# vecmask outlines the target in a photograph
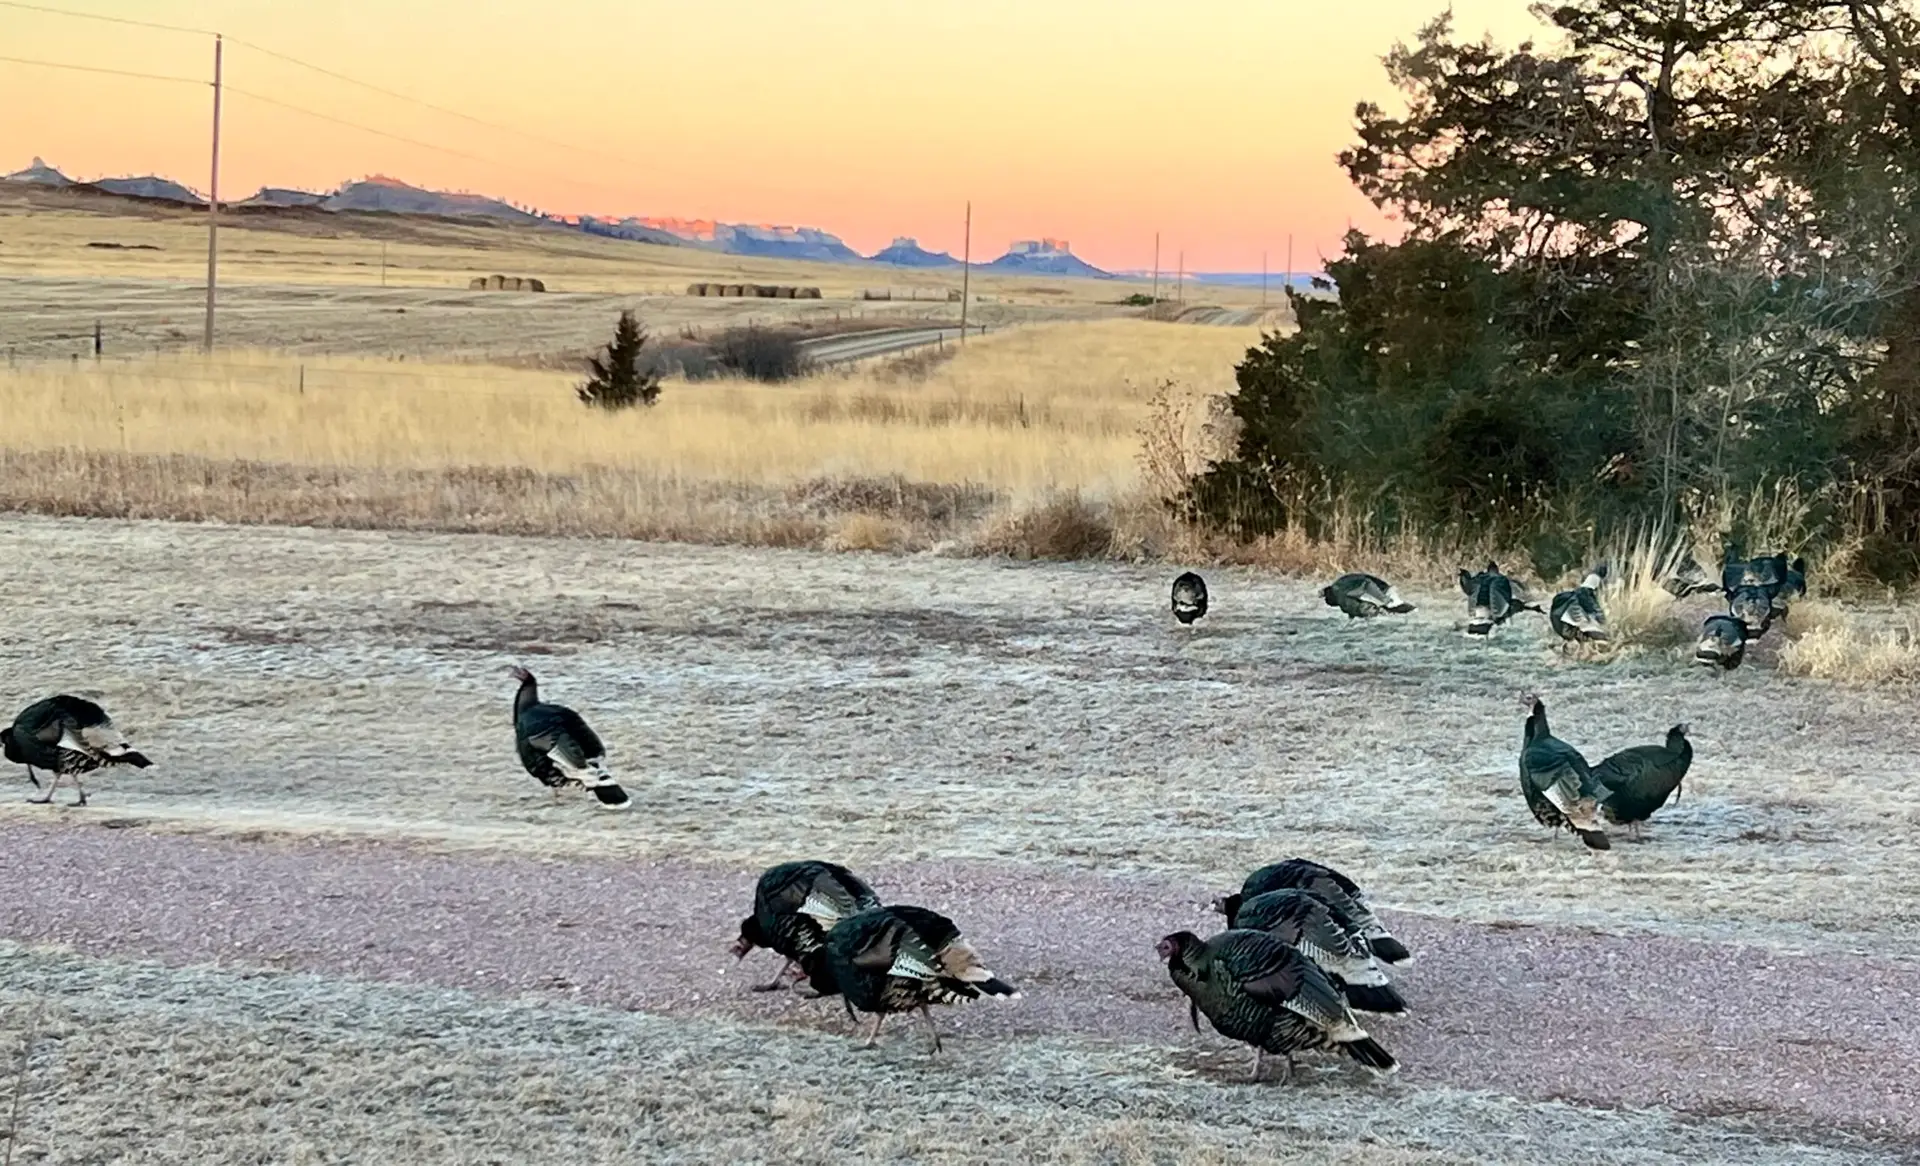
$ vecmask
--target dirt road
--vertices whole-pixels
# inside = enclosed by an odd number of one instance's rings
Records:
[[[678,863],[577,862],[426,854],[403,846],[229,841],[152,834],[138,828],[14,825],[0,830],[9,900],[0,910],[0,932],[17,941],[60,943],[94,955],[276,968],[514,995],[531,992],[668,1015],[713,1015],[841,1031],[839,1008],[745,990],[779,965],[764,952],[740,967],[724,951],[750,899],[750,873]],[[1741,1113],[1787,1128],[1821,1127],[1874,1139],[1920,1139],[1920,1033],[1908,1021],[1920,988],[1920,967],[1869,958],[1803,958],[1720,944],[1609,937],[1560,928],[1476,926],[1393,913],[1388,920],[1417,953],[1404,985],[1415,1012],[1372,1027],[1402,1061],[1405,1082],[1610,1106],[1663,1106],[1703,1116]],[[1026,870],[994,864],[932,862],[872,871],[885,898],[936,905],[953,914],[998,972],[1024,989],[1021,1001],[948,1010],[941,1023],[975,1040],[1076,1036],[1128,1043],[1225,1045],[1185,1032],[1185,1009],[1152,956],[1159,935],[1208,923],[1197,896],[1169,882]],[[1226,1081],[1248,1068],[1237,1050],[1211,1066]]]

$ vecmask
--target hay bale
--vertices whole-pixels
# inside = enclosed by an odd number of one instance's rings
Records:
[[[487,277],[483,276],[477,276],[470,279],[469,285],[469,290],[487,290]]]
[[[494,274],[487,277],[487,290],[503,290],[505,286],[505,277],[498,274]]]
[[[779,286],[774,289],[775,294],[775,298],[786,299],[792,299],[796,298],[797,288],[792,286]]]
[[[688,285],[686,293],[688,296],[699,297],[704,297],[708,295],[709,283],[697,282]]]
[[[774,298],[778,289],[770,285],[753,285],[752,292],[753,296],[757,298]]]
[[[796,289],[796,298],[803,299],[822,299],[821,290],[817,287],[802,287]]]
[[[527,277],[525,281],[525,290],[532,292],[543,293],[547,290],[543,281],[536,277]]]
[[[726,288],[723,294],[730,297],[741,298],[747,297],[750,294],[748,285],[738,284],[729,284]]]

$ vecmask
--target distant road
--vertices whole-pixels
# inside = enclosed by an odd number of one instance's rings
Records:
[[[823,338],[801,342],[801,346],[813,363],[819,365],[846,363],[933,345],[958,342],[960,335],[959,326],[941,326],[864,332]],[[986,332],[986,326],[969,325],[968,332],[977,335]]]

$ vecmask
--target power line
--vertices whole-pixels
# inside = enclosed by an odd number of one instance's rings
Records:
[[[0,7],[36,12],[46,14],[93,20],[107,23],[194,35],[213,36],[214,32],[209,30],[89,12],[71,10],[15,0],[0,0]]]
[[[604,151],[593,150],[523,129],[485,119],[345,74],[239,38],[228,38],[231,43],[342,82],[360,87],[393,99],[411,103],[438,113],[488,128],[518,135],[535,141],[582,153],[604,154]]]
[[[593,149],[467,113],[364,80],[235,36],[226,38],[232,44],[394,100],[412,104],[452,118],[580,154],[643,166],[641,162],[598,148]],[[0,0],[1,7],[178,33],[212,36],[219,35],[211,30],[60,8],[19,0]],[[415,146],[498,166],[507,164],[462,150],[436,145],[384,131],[252,93],[242,93],[253,99]],[[0,56],[0,60],[155,80],[187,81],[192,80],[85,66],[76,66]],[[576,179],[577,184],[629,195],[628,188]],[[243,92],[227,85],[232,92]]]
[[[190,84],[200,86],[210,84],[206,79],[156,74],[54,61],[7,56],[0,56],[0,62],[156,81]]]
[[[414,146],[460,157],[494,166],[510,165],[499,160],[397,134],[306,108],[230,85],[225,86],[226,92],[314,118]]]

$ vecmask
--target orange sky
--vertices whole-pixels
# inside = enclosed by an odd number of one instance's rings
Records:
[[[227,102],[221,193],[239,198],[265,183],[321,189],[376,171],[428,186],[485,192],[560,213],[649,214],[824,226],[869,253],[899,233],[959,254],[963,201],[973,199],[975,257],[992,259],[1015,237],[1064,236],[1082,256],[1106,268],[1147,267],[1157,228],[1167,269],[1183,250],[1188,271],[1259,270],[1263,249],[1278,272],[1292,232],[1298,269],[1315,268],[1346,226],[1379,222],[1332,160],[1350,138],[1353,103],[1391,98],[1377,59],[1443,7],[1443,1],[1153,0],[547,0],[543,4],[440,0],[35,0],[55,6],[208,28],[561,144],[481,126],[386,98],[230,43],[226,77],[231,86],[476,157],[462,157],[382,138],[233,95]],[[22,166],[36,153],[77,178],[157,171],[203,189],[207,186],[208,89],[0,64],[0,172]],[[202,38],[0,8],[0,54],[195,77],[210,71],[211,44]],[[1454,0],[1457,27],[1514,41],[1537,30],[1523,0]]]

